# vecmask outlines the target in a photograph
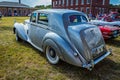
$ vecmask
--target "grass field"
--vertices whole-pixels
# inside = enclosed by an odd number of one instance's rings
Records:
[[[59,63],[61,64],[55,65],[50,65],[47,61],[44,54],[41,54],[41,52],[32,47],[30,44],[23,42],[17,42],[15,39],[15,35],[14,35],[12,30],[13,28],[14,20],[19,21],[17,22],[22,22],[29,17],[3,17],[1,21],[0,19],[0,80],[120,80],[120,37],[117,38],[113,40],[110,40],[106,42],[107,46],[107,48],[112,48],[113,50],[113,56],[110,56],[105,59],[101,62],[95,66],[95,68],[91,71],[89,71],[85,69],[68,64],[64,62]]]

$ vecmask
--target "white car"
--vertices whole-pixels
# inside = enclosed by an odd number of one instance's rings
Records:
[[[91,20],[90,23],[96,25],[108,25],[115,26],[119,26],[120,28],[120,21],[109,22],[101,20]]]

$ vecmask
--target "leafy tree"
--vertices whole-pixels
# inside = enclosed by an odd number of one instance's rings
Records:
[[[120,13],[120,4],[118,5],[116,5],[110,4],[110,8],[118,8],[118,12]]]
[[[110,7],[116,8],[120,8],[120,5],[116,5],[110,4]]]
[[[47,9],[51,9],[52,7],[52,5],[47,5],[46,7]]]

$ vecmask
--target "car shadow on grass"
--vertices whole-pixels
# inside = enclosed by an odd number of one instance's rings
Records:
[[[15,41],[21,46],[23,46],[31,48],[33,50],[40,55],[40,56],[45,57],[45,54],[32,46],[31,44],[27,42],[22,40],[23,41],[16,41],[14,38],[14,43]]]
[[[92,71],[90,71],[86,69],[72,65],[67,63],[63,61],[60,61],[60,63],[56,65],[49,65],[53,68],[49,68],[52,69],[58,72],[59,73],[60,73],[67,77],[68,79],[73,80],[119,80],[120,78],[120,63],[117,63],[108,58],[107,58],[105,59],[96,65],[94,67]],[[20,42],[19,44],[23,46],[29,47],[36,51],[36,53],[37,53],[42,57],[46,59],[45,54],[39,54],[43,52],[40,52],[40,51],[36,49],[28,43],[26,42]],[[56,75],[55,73],[54,75]]]
[[[106,43],[106,44],[110,45],[108,46],[120,47],[120,39],[109,39],[105,41]]]
[[[120,76],[120,63],[116,63],[113,61],[107,58],[108,59],[105,59],[96,65],[95,66],[92,71],[88,71],[88,70],[83,68],[74,66],[69,64],[62,61],[61,63],[56,66],[52,65],[53,67],[54,68],[60,72],[61,73],[65,75],[72,80],[113,80],[120,79],[119,74]],[[119,72],[116,72],[117,71]]]

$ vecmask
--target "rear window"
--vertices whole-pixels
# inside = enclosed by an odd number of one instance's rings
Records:
[[[79,23],[84,22],[88,22],[87,18],[85,16],[79,15],[72,15],[70,16],[69,17],[70,23]]]

